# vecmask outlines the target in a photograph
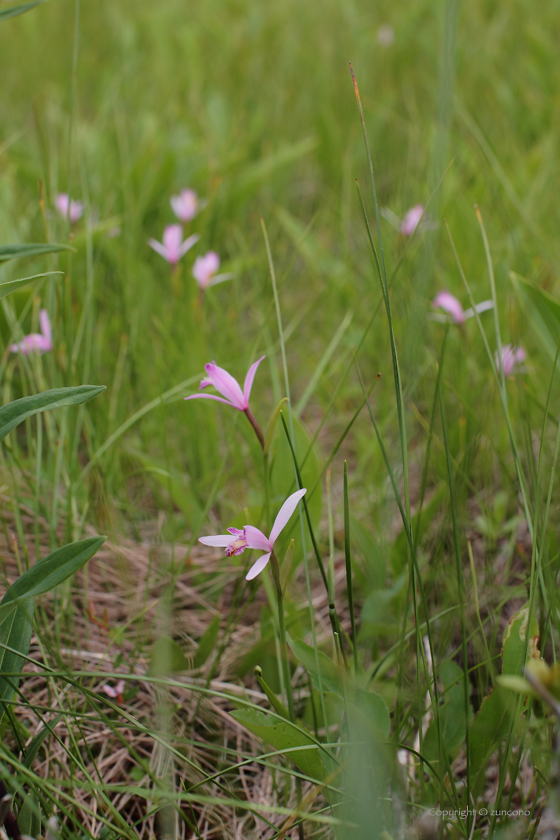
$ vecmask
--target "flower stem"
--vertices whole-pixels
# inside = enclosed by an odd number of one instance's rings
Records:
[[[280,580],[279,565],[274,552],[272,552],[270,560],[271,568],[276,590],[278,610],[278,621],[282,662],[284,671],[284,678],[288,704],[288,709],[291,723],[295,723],[295,715],[289,666],[283,604],[283,594]]]
[[[278,613],[278,622],[282,662],[284,670],[284,679],[288,704],[288,712],[291,723],[295,724],[296,722],[291,681],[287,647],[283,603],[283,596],[278,561],[273,550],[271,554],[270,563],[277,595]],[[301,780],[296,776],[296,791],[298,806],[301,804],[302,795],[301,784]],[[304,840],[304,833],[303,824],[301,821],[298,826],[298,832],[299,840]]]
[[[244,411],[256,434],[264,453],[265,447],[265,439],[261,428],[257,421],[248,407]]]

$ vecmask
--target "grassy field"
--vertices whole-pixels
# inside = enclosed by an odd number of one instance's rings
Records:
[[[73,578],[38,592],[31,639],[16,646],[0,606],[0,770],[23,834],[65,838],[278,838],[533,837],[557,830],[553,697],[560,697],[560,679],[554,669],[559,638],[557,469],[560,397],[555,371],[560,337],[556,181],[559,175],[557,8],[529,3],[326,0],[313,3],[206,0],[189,6],[178,0],[50,0],[23,14],[0,21],[0,244],[63,243],[72,249],[0,262],[0,284],[44,274],[0,300],[2,404],[50,389],[103,384],[107,389],[89,403],[27,417],[0,444],[1,594],[41,558],[66,544],[107,534],[105,545]],[[268,571],[247,583],[254,552],[228,557],[196,540],[250,524],[268,533],[280,506],[300,485],[308,492],[276,544],[281,580]],[[242,383],[249,366],[263,355],[251,392],[251,410],[268,438],[265,454],[243,412],[206,400],[190,400],[212,359]],[[204,201],[183,232],[200,238],[174,268],[148,245],[176,220],[169,199],[187,187]],[[231,279],[200,292],[192,274],[194,261],[214,250]],[[11,345],[38,329],[41,308],[52,321],[52,348],[42,355],[10,352]],[[467,307],[490,300],[487,310],[458,324],[431,303],[445,289]],[[84,214],[73,224],[55,206],[60,192],[84,203]],[[495,362],[504,346],[522,347],[526,357],[510,371]],[[424,218],[410,237],[398,228],[408,209],[423,204]],[[355,71],[372,162],[373,181],[348,61]],[[14,646],[28,660],[16,694],[17,658],[8,660]]]

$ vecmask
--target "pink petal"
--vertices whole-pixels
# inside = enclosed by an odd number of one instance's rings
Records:
[[[115,687],[115,692],[116,690],[117,694],[122,694],[124,691],[126,683],[122,678],[117,684]]]
[[[205,369],[208,376],[216,390],[232,403],[236,407],[240,410],[244,411],[248,404],[238,383],[225,369],[218,367],[214,361],[205,365]]]
[[[270,552],[273,547],[272,543],[266,537],[259,529],[253,526],[247,525],[244,529],[244,535],[249,548]]]
[[[308,491],[304,488],[297,491],[286,500],[282,506],[277,516],[270,534],[270,542],[273,546],[278,537],[285,526],[288,522],[295,510],[300,500],[305,494]]]
[[[253,565],[246,576],[246,580],[251,580],[255,578],[266,566],[269,561],[271,555],[271,551],[269,553],[262,555]]]
[[[179,250],[179,257],[181,257],[196,244],[200,238],[199,234],[194,234],[189,237],[180,245]]]
[[[458,299],[447,290],[441,290],[431,304],[436,308],[441,308],[451,315],[452,319],[458,324],[464,323],[465,319],[465,315],[462,307]]]
[[[406,214],[401,224],[400,230],[403,235],[410,236],[414,233],[422,217],[424,210],[423,205],[419,204],[411,208]]]
[[[55,203],[57,208],[62,216],[66,218],[68,216],[69,200],[69,196],[65,193],[61,193],[56,196]]]
[[[113,699],[117,697],[118,693],[116,689],[109,685],[104,685],[100,688],[106,695]]]
[[[165,259],[168,261],[168,253],[166,248],[160,243],[156,239],[151,238],[146,241],[151,247]]]
[[[248,405],[253,383],[257,369],[260,364],[265,357],[264,355],[251,366],[246,376],[244,384],[244,397],[245,401]]]
[[[192,399],[203,398],[221,402],[233,407],[238,408],[239,407],[228,400],[214,395],[208,394],[195,394],[183,398],[187,401]]]
[[[519,347],[515,350],[515,359],[516,363],[521,363],[525,361],[526,357],[526,353],[524,349],[525,348]]]
[[[52,334],[51,325],[48,313],[46,309],[41,309],[39,315],[39,320],[40,324],[41,332],[49,344],[52,350]]]
[[[193,275],[201,288],[206,288],[210,283],[212,278],[219,269],[220,259],[217,253],[209,251],[206,255],[198,257],[195,261],[193,267]]]
[[[201,537],[198,541],[205,545],[215,547],[226,547],[235,539],[232,535],[229,534],[225,535],[219,535],[213,536]]]

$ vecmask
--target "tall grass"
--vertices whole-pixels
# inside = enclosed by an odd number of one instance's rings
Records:
[[[6,583],[59,543],[80,539],[94,528],[109,535],[110,546],[73,586],[63,585],[38,611],[25,688],[4,720],[0,770],[24,821],[36,835],[56,811],[62,837],[153,836],[242,837],[361,837],[534,835],[551,785],[550,716],[522,679],[527,658],[556,662],[558,545],[554,482],[559,444],[556,372],[559,327],[553,300],[527,297],[511,272],[557,295],[556,68],[553,9],[485,2],[345,2],[264,4],[206,0],[189,9],[179,2],[53,0],[1,24],[0,216],[3,242],[63,242],[72,249],[29,259],[25,274],[46,274],[0,302],[2,402],[50,388],[104,382],[108,394],[83,407],[29,420],[2,448]],[[280,578],[243,582],[247,555],[225,559],[196,549],[197,536],[251,523],[267,532],[284,499],[302,485],[308,493],[278,545]],[[196,391],[205,364],[213,359],[239,379],[263,353],[250,404],[268,439],[264,455],[248,423],[228,407],[182,398]],[[168,197],[188,185],[208,202],[187,228],[201,239],[173,271],[146,243],[173,220]],[[432,297],[446,287],[467,307],[489,298],[494,307],[461,324],[432,321]],[[37,328],[39,307],[47,307],[53,323],[55,350],[41,357],[10,354],[9,344]],[[234,278],[199,296],[191,273],[194,257],[213,249]],[[64,190],[85,201],[85,216],[73,226],[55,211],[55,195]],[[423,222],[409,239],[388,222],[419,202],[426,206]],[[506,344],[524,345],[528,360],[510,377],[496,360]],[[0,264],[1,283],[25,276],[15,260]],[[107,698],[102,686],[125,677],[123,698]],[[114,776],[103,745],[103,731],[120,763]],[[431,810],[477,811],[447,822]],[[348,72],[350,58],[359,88],[357,109]],[[522,810],[519,820],[492,812]]]

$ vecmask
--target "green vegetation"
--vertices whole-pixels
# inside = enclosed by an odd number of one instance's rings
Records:
[[[555,5],[446,0],[292,2],[141,0],[53,0],[0,11],[0,388],[0,474],[3,532],[0,536],[0,775],[23,834],[65,838],[278,838],[531,837],[556,818],[554,732],[560,686],[556,663],[560,627],[557,588],[560,552],[556,475],[560,436],[560,290],[557,278],[558,66]],[[197,538],[250,524],[268,535],[281,505],[300,485],[308,493],[276,542],[269,566],[251,582],[244,577],[259,555],[202,547]],[[193,396],[211,359],[242,383],[249,366],[264,355],[251,391],[251,410],[263,433],[262,442],[239,410]],[[176,220],[168,199],[189,187],[206,202],[183,231],[201,237],[173,268],[147,244]],[[194,260],[216,251],[228,280],[200,291],[192,275]],[[431,304],[446,289],[467,308],[491,302],[461,324]],[[84,203],[84,214],[74,221],[56,208],[60,192]],[[410,237],[398,229],[408,209],[423,204],[423,219]],[[10,349],[29,334],[43,336],[43,355]],[[52,346],[40,311],[51,316]],[[361,95],[353,94],[350,59]]]

